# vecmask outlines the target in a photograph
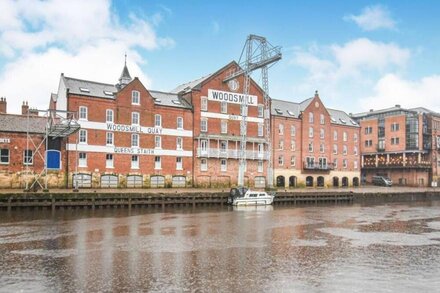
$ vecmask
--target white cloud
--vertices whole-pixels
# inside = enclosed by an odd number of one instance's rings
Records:
[[[140,56],[141,50],[152,50],[165,47],[171,47],[175,44],[172,39],[158,36],[154,28],[164,19],[160,13],[156,13],[149,17],[140,17],[134,13],[124,16],[124,22],[112,11],[111,0],[78,0],[74,1],[54,0],[41,1],[25,0],[1,0],[0,6],[0,54],[6,57],[7,62],[0,72],[0,95],[8,97],[8,111],[18,113],[22,100],[28,100],[30,105],[45,109],[48,104],[50,93],[57,90],[60,72],[68,76],[105,82],[116,83],[122,69],[124,52],[128,52],[128,64],[131,75],[139,77],[146,86],[150,86],[151,80],[140,70],[140,64],[146,63]]]
[[[362,106],[364,110],[372,108],[382,108],[391,107],[398,103],[403,107],[426,107],[435,111],[440,112],[440,75],[434,75],[422,78],[419,80],[413,81],[402,78],[395,74],[387,74],[378,80],[375,86],[372,95],[362,100]]]
[[[387,8],[381,5],[376,5],[370,6],[365,7],[359,15],[348,15],[343,18],[347,21],[352,21],[354,22],[365,31],[370,31],[380,29],[394,29],[396,25],[395,21],[392,18]]]

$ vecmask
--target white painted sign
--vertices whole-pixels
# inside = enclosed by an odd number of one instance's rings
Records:
[[[124,147],[115,147],[114,149],[114,153],[128,154],[139,155],[155,155],[155,149],[136,148]]]
[[[10,143],[10,139],[8,138],[0,138],[0,143]]]
[[[149,149],[126,147],[116,147],[99,145],[77,144],[79,145],[73,144],[67,144],[66,148],[70,151],[86,152],[97,153],[117,153],[122,154],[145,155],[166,156],[193,157],[193,152],[189,150],[182,150],[160,149]]]
[[[224,101],[228,103],[241,104],[242,104],[243,100],[244,100],[245,96],[244,94],[229,92],[222,91],[210,89],[208,89],[208,100],[221,102]],[[257,106],[258,104],[258,100],[257,96],[253,95],[248,95],[247,100],[248,107],[249,106]]]
[[[107,130],[111,131],[126,132],[130,132],[152,134],[162,134],[162,128],[152,127],[143,127],[132,125],[115,124],[111,123],[107,123]]]

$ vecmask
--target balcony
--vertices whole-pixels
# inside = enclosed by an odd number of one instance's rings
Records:
[[[376,147],[377,151],[380,152],[385,152],[385,144],[377,144]]]
[[[213,148],[209,148],[205,149],[197,148],[197,157],[214,158],[237,159],[239,158],[239,150],[232,149],[222,150],[224,149]],[[257,151],[247,150],[246,153],[246,158],[250,160],[268,160],[269,156],[269,152],[261,152]]]
[[[333,163],[324,164],[316,163],[312,163],[304,162],[303,165],[303,169],[305,170],[322,171],[329,171],[334,169]]]

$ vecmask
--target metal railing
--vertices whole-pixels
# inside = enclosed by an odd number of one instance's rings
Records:
[[[304,162],[303,165],[303,169],[306,170],[316,170],[325,171],[329,171],[334,169],[334,167],[333,163],[322,164],[318,163],[312,163]]]
[[[231,149],[227,149],[209,148],[205,149],[197,148],[197,157],[215,158],[238,159],[239,155],[239,150]],[[253,160],[268,160],[269,156],[269,152],[261,152],[257,151],[247,150],[246,153],[246,159]]]

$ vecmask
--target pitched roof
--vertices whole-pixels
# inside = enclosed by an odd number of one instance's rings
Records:
[[[29,133],[39,133],[44,134],[46,128],[47,118],[43,117],[33,116],[29,116],[29,124],[28,121],[28,116],[24,115],[4,114],[0,114],[0,131],[9,132],[18,132],[27,133],[29,125]]]
[[[191,109],[192,107],[185,99],[181,98],[178,94],[165,92],[151,90],[150,93],[154,99],[155,104],[157,105],[170,106],[180,108]]]
[[[115,85],[111,84],[102,83],[63,76],[62,75],[66,88],[68,88],[70,93],[75,94],[88,96],[95,97],[114,99],[114,93],[119,92]]]
[[[313,99],[314,98],[310,98],[298,103],[285,101],[273,99],[271,105],[271,114],[277,116],[292,118],[299,118],[300,113],[305,110]],[[349,126],[353,126],[358,127],[358,124],[350,118],[350,116],[343,111],[326,108],[331,116],[331,123],[334,124]]]
[[[172,93],[178,93],[182,92],[186,93],[199,86],[206,80],[214,74],[212,73],[210,74],[197,79],[180,85],[175,88],[170,92]]]

